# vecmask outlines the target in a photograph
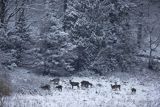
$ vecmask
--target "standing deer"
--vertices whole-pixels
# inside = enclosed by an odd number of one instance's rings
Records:
[[[119,89],[120,91],[121,85],[117,85],[117,82],[115,82],[115,85],[110,84],[112,85],[111,86],[112,90],[116,90]]]
[[[81,87],[83,87],[88,88],[89,86],[92,87],[93,86],[92,83],[91,83],[87,81],[81,81]]]
[[[52,84],[58,85],[60,81],[60,79],[59,78],[55,78],[55,79],[49,81],[52,82],[54,83]]]
[[[70,79],[69,81],[72,86],[72,90],[74,86],[78,86],[76,87],[79,88],[79,82],[72,82]]]
[[[134,93],[136,93],[136,89],[135,88],[131,88],[131,92]]]
[[[64,86],[61,85],[59,85],[54,88],[56,88],[60,91],[62,91],[62,87]]]

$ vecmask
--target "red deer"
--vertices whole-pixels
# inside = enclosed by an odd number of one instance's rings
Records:
[[[55,79],[49,81],[52,82],[56,85],[58,85],[60,81],[60,79],[59,78],[55,78]]]
[[[117,85],[117,83],[114,84],[116,85],[112,85],[111,83],[111,86],[112,90],[116,90],[119,89],[120,91],[121,85]]]
[[[136,93],[136,89],[135,88],[131,88],[131,92],[134,93]]]
[[[46,85],[39,87],[42,88],[44,90],[50,90],[50,85],[46,84]]]
[[[93,86],[92,83],[91,83],[87,81],[82,81],[81,83],[81,87],[83,87],[88,88],[89,86],[92,87]]]
[[[59,85],[54,88],[56,88],[60,91],[62,91],[62,87],[64,86],[61,85]]]
[[[74,86],[78,86],[76,87],[79,88],[79,82],[72,82],[70,79],[69,81],[72,86],[72,90]]]

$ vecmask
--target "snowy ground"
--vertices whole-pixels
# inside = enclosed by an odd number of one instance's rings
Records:
[[[49,77],[38,76],[34,74],[30,73],[26,70],[22,69],[16,69],[18,70],[12,72],[11,75],[12,82],[14,90],[12,91],[14,92],[12,96],[4,98],[4,107],[160,107],[160,81],[159,74],[157,73],[149,73],[148,71],[144,70],[138,73],[138,72],[134,74],[122,73],[112,73],[105,77],[91,76],[93,77],[65,77],[61,78],[61,85],[63,85],[63,91],[61,92],[55,89],[53,84],[51,84],[52,88],[51,87],[51,91],[46,91],[39,88],[41,85],[49,83],[49,80],[53,78]],[[85,80],[89,81],[95,85],[91,88],[85,89],[81,89],[83,88],[77,89],[78,88],[71,89],[71,85],[69,83],[70,78],[71,80],[81,82],[79,81]],[[112,91],[111,88],[110,84],[113,84],[116,80],[120,85],[121,83],[121,90],[119,91]],[[133,87],[137,89],[137,90],[136,94],[131,94],[131,88]],[[101,84],[102,86],[98,85]]]

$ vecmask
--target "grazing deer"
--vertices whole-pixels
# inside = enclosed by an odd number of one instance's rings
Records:
[[[50,85],[46,84],[46,85],[39,87],[42,88],[44,90],[50,90]]]
[[[62,91],[62,87],[64,86],[61,85],[59,85],[54,88],[56,88],[60,91]]]
[[[52,82],[56,85],[58,85],[60,81],[60,79],[59,78],[55,78],[55,79],[49,81]]]
[[[116,90],[119,89],[120,91],[121,85],[112,85],[111,83],[111,86],[112,90]]]
[[[131,88],[131,92],[134,93],[136,93],[136,89],[135,88]]]
[[[87,81],[82,81],[81,83],[81,87],[83,87],[88,88],[89,86],[92,87],[93,86],[92,83],[91,83]]]
[[[78,86],[76,87],[79,88],[79,82],[72,82],[70,79],[69,81],[72,86],[72,90],[74,86]]]

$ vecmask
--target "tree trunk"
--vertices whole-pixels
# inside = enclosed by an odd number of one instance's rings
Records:
[[[5,26],[5,15],[6,5],[5,4],[6,0],[0,0],[0,28]]]
[[[149,58],[148,67],[149,69],[153,69],[152,64],[153,60],[152,55],[152,48],[150,51]]]
[[[66,21],[65,23],[66,17],[66,13],[65,15],[67,8],[67,0],[64,0],[64,8],[63,6],[64,12],[64,16],[63,23],[63,27],[64,33],[66,30]]]
[[[153,52],[152,47],[152,39],[151,35],[149,35],[150,39],[149,43],[150,42],[149,44],[150,46],[149,45],[150,49],[149,57],[148,68],[151,69],[152,69],[152,60],[153,62],[152,54],[152,50]]]
[[[137,43],[139,48],[141,48],[142,36],[142,24],[138,24],[138,28],[137,39]]]

